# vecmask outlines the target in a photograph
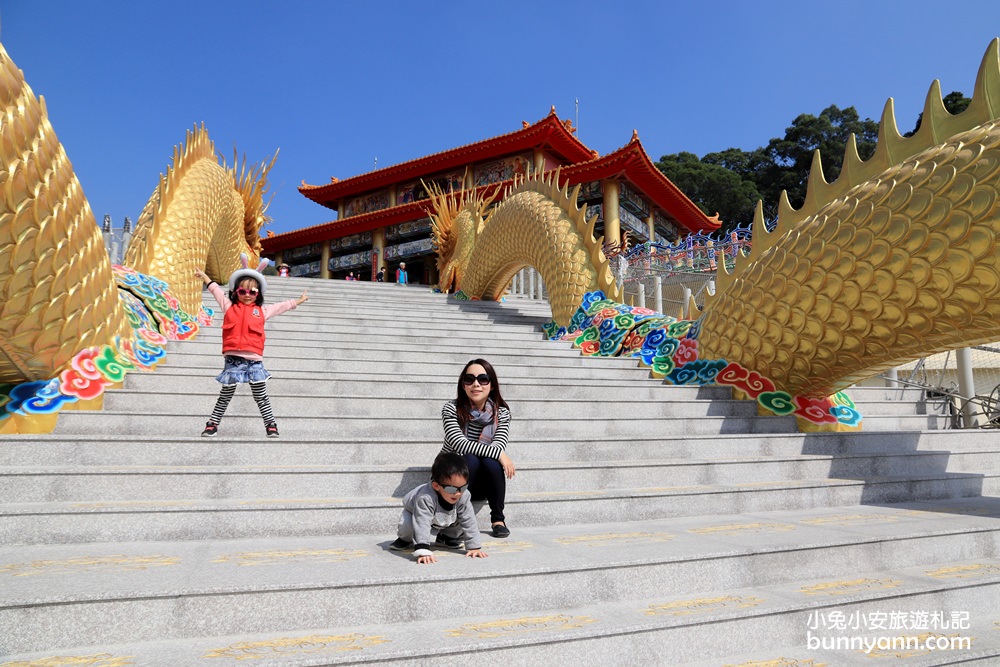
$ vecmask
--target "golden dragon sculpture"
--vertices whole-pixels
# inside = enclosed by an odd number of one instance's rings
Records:
[[[36,97],[5,50],[0,46],[0,273],[0,431],[12,428],[5,419],[39,398],[30,392],[41,391],[50,399],[94,398],[92,387],[115,383],[128,368],[149,366],[158,356],[154,347],[180,331],[192,334],[201,305],[201,285],[193,270],[202,267],[221,283],[239,266],[240,252],[259,257],[261,227],[266,221],[267,174],[275,160],[254,167],[220,164],[204,126],[188,132],[184,146],[175,148],[173,160],[138,219],[126,259],[127,269],[112,267],[92,211],[70,163],[49,122],[44,99]],[[48,382],[58,378],[73,396],[62,394]],[[105,354],[103,368],[111,375],[97,373],[97,354]],[[153,311],[142,313],[143,303]]]
[[[993,40],[982,59],[969,108],[954,116],[945,109],[937,80],[928,93],[919,130],[909,139],[899,135],[890,98],[881,118],[877,151],[867,162],[860,159],[853,136],[848,144],[840,178],[830,184],[824,179],[818,151],[814,157],[805,204],[796,211],[783,194],[776,228],[768,233],[758,204],[751,254],[739,257],[732,273],[720,262],[716,291],[697,320],[684,321],[616,303],[605,258],[572,198],[557,190],[558,176],[535,177],[515,188],[501,200],[472,239],[475,248],[454,248],[453,254],[470,258],[459,287],[470,298],[499,299],[515,271],[527,264],[541,270],[549,290],[554,321],[547,329],[550,336],[573,340],[586,354],[635,355],[672,383],[731,384],[772,412],[796,415],[816,425],[837,422],[854,428],[861,418],[840,391],[874,374],[931,353],[996,340],[1000,309],[1000,40]]]
[[[514,275],[523,268],[533,267],[540,273],[549,291],[553,316],[557,322],[568,322],[586,293],[598,290],[614,296],[620,296],[602,247],[603,239],[594,239],[595,217],[588,221],[583,210],[576,205],[580,185],[570,192],[567,186],[559,187],[559,170],[531,173],[522,178],[516,178],[498,206],[482,217],[492,200],[487,201],[472,194],[448,199],[439,192],[432,199],[431,217],[442,270],[440,287],[443,292],[456,285],[466,298],[498,300],[505,294]]]

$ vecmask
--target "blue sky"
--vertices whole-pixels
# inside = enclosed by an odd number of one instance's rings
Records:
[[[127,214],[135,220],[188,128],[204,122],[219,151],[231,161],[234,146],[254,162],[281,150],[271,178],[273,230],[279,232],[330,221],[336,214],[305,199],[296,191],[301,182],[320,184],[371,170],[376,156],[381,167],[511,131],[545,116],[553,104],[562,118],[575,118],[574,100],[579,99],[579,138],[602,155],[626,143],[635,128],[652,158],[684,150],[700,155],[730,147],[752,149],[779,135],[799,113],[817,114],[828,105],[855,106],[863,117],[879,118],[886,98],[894,97],[900,128],[911,129],[932,79],[941,79],[943,90],[969,93],[988,41],[1000,34],[1000,3],[996,0],[845,0],[821,3],[806,1],[547,1],[467,2],[175,0],[169,2],[5,0],[0,3],[0,40],[35,92],[46,98],[52,125],[67,151],[99,222],[107,212],[118,226]]]

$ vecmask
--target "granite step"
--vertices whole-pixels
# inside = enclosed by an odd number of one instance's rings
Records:
[[[624,390],[601,399],[591,397],[575,398],[545,398],[523,399],[517,403],[517,421],[543,420],[555,415],[562,419],[583,419],[597,415],[627,414],[634,420],[648,420],[670,417],[696,418],[706,416],[755,418],[758,414],[756,402],[729,400],[671,400],[668,392],[662,392],[660,397],[643,401],[632,400]],[[436,393],[426,388],[423,397],[397,396],[390,386],[382,388],[387,395],[369,396],[322,392],[302,394],[302,386],[288,388],[296,393],[285,393],[282,389],[292,383],[269,386],[269,398],[275,414],[303,414],[318,417],[369,417],[384,413],[399,418],[407,417],[420,418],[426,415],[439,415],[443,405],[455,391],[455,387],[439,387]],[[212,408],[219,394],[219,385],[213,379],[189,379],[183,385],[183,396],[167,387],[159,391],[109,391],[103,398],[104,412],[113,413],[127,409],[133,412],[155,412],[180,415]],[[237,392],[227,409],[234,414],[252,414],[257,412],[256,404],[248,391]]]
[[[247,441],[222,434],[212,439],[199,438],[197,434],[166,436],[161,433],[138,441],[133,434],[106,433],[95,436],[68,433],[55,436],[7,436],[0,448],[0,466],[99,465],[293,465],[297,463],[375,465],[419,461],[425,466],[442,447],[440,432],[431,438],[392,440],[377,437],[342,439],[335,433],[318,440],[295,439],[284,435],[279,439]],[[1000,430],[971,440],[959,431],[869,432],[855,433],[804,433],[763,434],[721,438],[714,435],[661,436],[648,433],[632,436],[623,452],[623,443],[584,432],[570,440],[559,437],[545,439],[526,433],[516,441],[516,463],[553,461],[679,459],[724,459],[744,457],[795,457],[801,455],[844,457],[871,455],[899,456],[916,452],[929,452],[947,456],[950,464],[967,468],[985,466],[984,471],[994,471],[1000,463]]]
[[[380,465],[341,465],[317,464],[240,466],[203,464],[166,466],[24,466],[0,468],[0,503],[16,503],[121,500],[222,499],[249,499],[265,497],[313,498],[328,495],[338,497],[401,496],[430,478],[430,466]],[[921,452],[896,455],[838,457],[818,456],[612,461],[590,460],[519,464],[516,478],[508,485],[521,494],[624,489],[641,479],[644,483],[672,487],[774,482],[805,479],[893,477],[943,474],[949,463],[948,452]]]
[[[879,611],[891,597],[892,610],[967,610],[971,615],[994,614],[1000,573],[995,561],[1000,545],[996,503],[970,502],[960,509],[934,503],[855,508],[849,514],[833,508],[748,514],[736,520],[715,517],[645,520],[538,529],[522,528],[508,540],[485,539],[486,560],[438,551],[440,563],[417,567],[408,555],[386,550],[392,527],[381,534],[276,539],[59,545],[0,549],[0,576],[5,578],[0,607],[0,654],[73,648],[85,636],[92,647],[150,641],[175,643],[229,636],[244,642],[261,634],[308,635],[335,619],[338,637],[368,627],[380,626],[386,662],[403,656],[395,651],[416,646],[398,633],[416,622],[439,644],[441,632],[456,639],[446,645],[454,654],[479,649],[525,651],[540,659],[554,640],[570,655],[611,655],[617,646],[601,647],[605,640],[634,641],[636,632],[696,632],[670,654],[672,663],[731,652],[734,636],[747,636],[749,651],[794,643],[794,633],[804,633],[808,613],[828,609]],[[514,631],[489,638],[477,634],[506,625],[534,628],[527,638]],[[646,650],[673,645],[666,637],[651,637]],[[525,622],[526,618],[571,618],[551,625]],[[721,637],[703,646],[695,640],[710,630]],[[488,614],[473,600],[491,600]],[[507,639],[482,645],[479,639]]]
[[[293,537],[320,534],[350,535],[376,531],[385,526],[394,526],[399,514],[399,497],[358,496],[297,498],[288,490],[280,497],[186,499],[11,503],[0,507],[0,544],[52,544],[121,541],[230,539],[269,536]],[[984,474],[945,473],[851,479],[828,478],[702,485],[656,486],[571,491],[507,492],[506,509],[512,527],[551,526],[613,522],[624,516],[637,520],[710,515],[733,515],[780,510],[796,510],[905,502],[915,498],[958,499],[979,497],[995,478]],[[482,527],[488,525],[488,513],[479,516]]]
[[[609,438],[626,439],[646,433],[665,435],[692,434],[785,433],[796,431],[793,417],[725,416],[708,416],[698,419],[683,417],[661,417],[654,420],[636,420],[624,415],[613,416],[589,415],[584,418],[565,418],[561,415],[552,417],[522,418],[511,421],[511,438],[530,437],[553,438],[566,435],[576,428]],[[398,417],[388,412],[375,419],[370,416],[315,416],[295,417],[298,411],[274,413],[283,437],[313,439],[335,436],[342,439],[374,437],[389,440],[419,439],[428,440],[442,436],[439,408],[432,413],[413,417]],[[95,435],[110,432],[132,433],[138,437],[153,436],[166,432],[185,434],[200,434],[216,401],[192,398],[190,409],[183,413],[167,412],[158,408],[141,413],[108,411],[65,411],[60,415],[54,434],[69,433]],[[263,438],[263,424],[255,405],[252,411],[240,413],[230,409],[219,427],[219,435],[256,439]],[[888,418],[895,424],[907,418]]]

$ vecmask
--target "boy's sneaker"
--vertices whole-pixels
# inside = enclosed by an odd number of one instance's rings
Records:
[[[209,421],[201,434],[202,437],[213,437],[217,435],[218,431],[218,424]]]
[[[269,438],[278,438],[279,436],[277,425],[275,422],[270,422],[265,425],[266,435]]]
[[[390,544],[389,549],[395,551],[405,551],[409,550],[413,548],[413,543],[409,541],[402,538],[398,538]]]
[[[436,538],[435,546],[448,549],[461,549],[463,542],[460,538],[450,537],[439,534]]]

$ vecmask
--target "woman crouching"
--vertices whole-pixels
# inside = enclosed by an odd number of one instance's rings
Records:
[[[456,399],[445,404],[441,410],[444,430],[444,446],[441,453],[450,452],[463,456],[469,469],[469,490],[473,500],[486,500],[489,506],[493,537],[507,538],[511,533],[505,524],[504,505],[506,490],[506,480],[515,477],[515,465],[506,452],[510,420],[510,411],[500,392],[499,382],[494,368],[485,359],[474,359],[467,363],[459,377]]]

